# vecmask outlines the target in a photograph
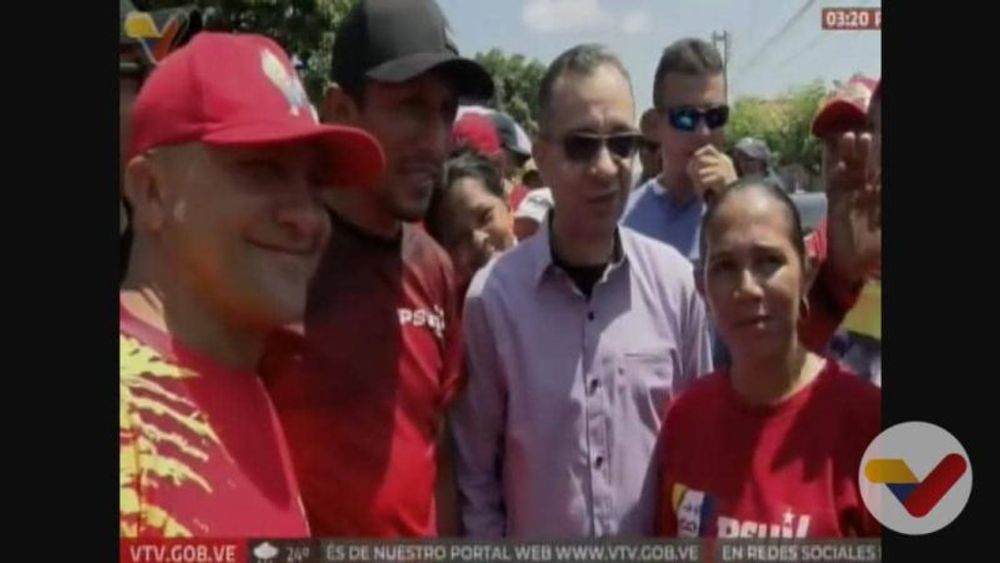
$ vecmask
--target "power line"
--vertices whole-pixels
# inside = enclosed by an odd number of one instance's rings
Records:
[[[791,55],[775,65],[777,67],[784,67],[801,56],[817,46],[822,40],[824,38],[822,34],[818,33],[813,39],[813,40],[801,48],[794,50]]]
[[[802,18],[815,4],[817,0],[810,0],[801,8],[784,24],[780,30],[765,41],[763,45],[759,48],[741,70],[755,66],[764,53],[774,44]]]

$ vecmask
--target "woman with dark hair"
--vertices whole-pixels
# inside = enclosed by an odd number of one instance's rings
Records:
[[[866,448],[880,430],[880,390],[832,362],[809,351],[796,330],[800,318],[809,314],[807,294],[815,272],[805,253],[800,219],[789,196],[772,183],[756,179],[740,181],[721,193],[703,217],[700,242],[703,265],[697,273],[697,286],[707,303],[718,333],[732,355],[730,367],[700,378],[668,408],[664,429],[660,532],[666,536],[804,538],[879,535],[879,527],[864,506],[858,487],[859,464]]]
[[[428,232],[448,253],[452,260],[458,280],[458,287],[464,290],[477,270],[485,265],[493,255],[514,246],[513,221],[510,210],[505,202],[502,176],[500,170],[494,163],[472,150],[465,150],[452,157],[445,165],[440,186],[434,191],[425,221]]]

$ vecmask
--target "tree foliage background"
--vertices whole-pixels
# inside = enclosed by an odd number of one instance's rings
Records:
[[[320,99],[329,81],[330,59],[335,29],[353,4],[353,0],[133,0],[138,9],[155,10],[195,4],[202,10],[205,30],[248,32],[263,34],[277,40],[291,56],[296,56],[302,63],[301,72],[305,87],[314,103]],[[518,54],[507,54],[497,48],[485,53],[479,53],[475,57],[493,76],[496,82],[496,94],[488,105],[512,115],[530,135],[536,133],[538,109],[537,92],[545,67],[537,59],[530,59]]]
[[[203,12],[205,30],[248,32],[263,34],[277,40],[291,56],[296,56],[302,63],[301,74],[307,91],[315,103],[320,99],[329,80],[331,48],[333,44],[334,30],[353,4],[351,0],[134,0],[136,8],[146,10],[155,10],[196,4]]]
[[[330,59],[335,29],[353,4],[353,0],[133,0],[138,9],[153,10],[189,5],[197,5],[203,12],[205,29],[211,30],[259,33],[274,38],[302,63],[301,72],[307,91],[315,103],[320,99],[329,81]],[[809,133],[810,124],[825,93],[822,81],[791,90],[786,97],[776,100],[745,98],[735,102],[728,130],[731,143],[747,135],[764,139],[776,157],[775,165],[801,164],[812,174],[818,173],[820,160],[819,144]],[[495,79],[496,92],[490,106],[510,114],[531,135],[536,134],[539,110],[538,91],[545,67],[539,60],[493,48],[485,53],[477,53],[474,58],[488,70]]]
[[[727,133],[731,145],[746,136],[762,139],[767,143],[775,158],[774,166],[801,164],[809,174],[819,174],[821,156],[819,142],[810,133],[811,124],[827,91],[822,81],[818,81],[790,90],[786,96],[773,100],[757,98],[742,98],[735,102]]]
[[[491,107],[508,113],[524,128],[529,135],[537,134],[537,121],[539,109],[538,90],[546,68],[541,62],[533,58],[527,58],[519,54],[508,54],[499,49],[494,48],[485,53],[477,53],[474,58],[490,72],[494,79],[496,89],[494,98],[490,103]]]

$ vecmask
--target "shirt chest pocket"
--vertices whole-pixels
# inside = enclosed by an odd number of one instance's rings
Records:
[[[662,421],[668,405],[673,396],[673,381],[676,368],[676,351],[670,348],[655,350],[645,350],[625,353],[621,358],[619,367],[615,373],[622,398],[631,402],[643,423],[652,428],[658,428]]]

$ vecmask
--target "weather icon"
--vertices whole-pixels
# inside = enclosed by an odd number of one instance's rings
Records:
[[[255,557],[260,560],[267,561],[273,559],[279,554],[279,549],[269,543],[266,542],[258,545],[253,551]]]

